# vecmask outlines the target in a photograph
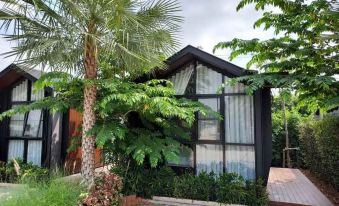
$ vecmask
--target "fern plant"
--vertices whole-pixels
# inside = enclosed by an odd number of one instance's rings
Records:
[[[211,111],[200,103],[183,98],[179,99],[174,96],[175,92],[173,85],[170,81],[164,80],[151,80],[144,83],[135,83],[128,78],[118,77],[113,77],[91,82],[98,88],[97,102],[95,106],[95,111],[97,115],[97,120],[95,126],[89,131],[90,135],[96,135],[96,145],[114,154],[115,157],[124,157],[131,158],[139,164],[148,163],[155,168],[161,161],[177,161],[179,152],[180,139],[190,139],[189,129],[194,122],[196,111],[205,114]],[[35,91],[49,87],[53,87],[55,95],[43,99],[27,105],[18,106],[0,114],[0,122],[4,117],[9,117],[17,113],[23,113],[35,109],[48,109],[54,112],[64,112],[71,108],[75,108],[82,113],[83,93],[83,89],[85,80],[60,72],[53,72],[43,75],[34,85]]]

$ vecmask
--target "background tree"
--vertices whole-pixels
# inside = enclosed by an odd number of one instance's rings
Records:
[[[255,67],[261,72],[257,75],[253,75],[236,79],[239,81],[244,80],[248,82],[250,92],[268,84],[277,87],[288,88],[296,91],[296,93],[304,103],[311,104],[313,108],[338,106],[339,102],[339,98],[338,93],[339,85],[334,76],[339,74],[339,42],[338,33],[339,29],[338,12],[338,4],[332,3],[326,0],[316,0],[310,1],[298,0],[294,1],[286,0],[242,0],[236,9],[239,10],[248,4],[254,3],[257,10],[264,10],[271,5],[277,8],[278,12],[270,11],[265,11],[262,17],[254,23],[254,27],[258,28],[262,26],[265,30],[272,29],[275,31],[276,37],[271,39],[265,40],[254,39],[250,40],[234,39],[231,41],[218,43],[214,49],[219,49],[230,48],[232,51],[230,57],[232,59],[243,54],[251,54],[252,58],[247,65],[248,68]]]
[[[178,4],[171,0],[148,1],[128,0],[61,0],[57,1],[51,0],[0,0],[3,5],[0,9],[0,18],[3,22],[2,26],[9,40],[18,42],[18,46],[6,55],[17,55],[19,63],[32,67],[38,65],[47,66],[53,70],[65,70],[79,75],[85,79],[83,94],[84,100],[82,142],[82,177],[89,186],[93,184],[94,170],[94,151],[95,133],[89,133],[96,121],[95,105],[97,96],[97,89],[96,82],[98,74],[98,67],[101,54],[111,51],[114,55],[114,60],[132,73],[159,65],[160,61],[159,57],[169,55],[177,42],[174,35],[179,28],[178,24],[182,19],[175,14],[179,9]],[[114,75],[114,68],[110,72]]]

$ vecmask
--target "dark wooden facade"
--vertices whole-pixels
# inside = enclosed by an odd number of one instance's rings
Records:
[[[80,144],[72,152],[67,152],[67,149],[74,138],[80,137],[81,133],[81,125],[82,115],[71,108],[66,114],[51,114],[47,111],[43,111],[43,129],[42,133],[41,166],[48,167],[64,167],[68,172],[73,173],[80,172],[81,162],[81,151]],[[28,98],[26,102],[20,102],[20,104],[28,104],[32,102],[30,99],[31,85],[41,76],[41,71],[35,70],[24,69],[13,64],[0,72],[0,113],[1,113],[9,109],[14,105],[11,102],[11,92],[15,86],[24,81],[28,81]],[[27,144],[29,140],[40,140],[40,138],[14,137],[10,137],[9,132],[10,117],[0,122],[0,161],[7,161],[8,157],[9,139],[16,139],[24,141],[23,160],[26,161],[29,154],[27,150]],[[101,163],[101,151],[97,149],[95,152],[95,160],[98,167]],[[47,87],[44,92],[44,96],[52,95],[53,91]],[[27,119],[27,113],[24,118]]]
[[[192,129],[192,140],[187,142],[182,142],[192,148],[193,152],[193,169],[197,174],[197,156],[199,155],[197,151],[197,145],[220,145],[223,151],[222,158],[224,163],[223,166],[222,171],[228,171],[228,169],[225,165],[226,159],[228,158],[225,152],[227,145],[254,146],[255,154],[255,177],[262,177],[267,184],[267,182],[272,156],[272,136],[271,113],[271,97],[270,88],[267,87],[262,89],[255,91],[253,95],[254,112],[254,142],[249,144],[237,143],[228,143],[225,139],[225,120],[220,120],[220,139],[216,140],[203,140],[198,138],[198,125],[196,122]],[[225,78],[239,77],[241,76],[255,74],[255,71],[246,70],[237,66],[191,46],[188,46],[183,49],[171,57],[166,62],[167,68],[157,71],[146,79],[155,78],[168,79],[179,72],[188,65],[193,65],[194,69],[193,73],[194,83],[191,85],[197,85],[197,65],[201,64],[223,75],[222,78],[222,82],[225,82]],[[233,96],[246,95],[244,92],[238,93],[227,93],[223,90],[221,93],[209,94],[198,94],[196,86],[192,86],[192,93],[190,93],[176,96],[179,98],[183,97],[195,100],[215,98],[220,101],[220,114],[225,115],[225,98]]]

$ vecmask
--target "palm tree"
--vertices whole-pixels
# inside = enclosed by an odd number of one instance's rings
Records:
[[[150,67],[160,64],[160,57],[171,54],[178,43],[175,34],[178,30],[181,18],[175,14],[181,9],[175,0],[144,1],[138,0],[18,0],[0,0],[0,18],[5,37],[9,40],[18,42],[11,52],[7,53],[8,56],[13,55],[17,56],[17,62],[31,67],[39,65],[48,67],[53,70],[66,70],[75,74],[79,74],[84,78],[85,84],[84,92],[82,144],[82,166],[81,171],[84,182],[90,187],[93,183],[94,171],[94,156],[95,136],[89,132],[93,127],[96,121],[95,107],[97,89],[95,82],[98,76],[99,57],[104,53],[110,52],[114,55],[114,59],[119,61],[124,68],[130,71],[137,72],[145,68],[145,63]]]

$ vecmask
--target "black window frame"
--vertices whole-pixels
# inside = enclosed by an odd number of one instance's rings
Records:
[[[255,111],[253,111],[253,117],[254,125],[253,131],[254,139],[254,143],[232,143],[226,142],[225,131],[225,122],[224,118],[219,121],[220,135],[220,140],[199,140],[198,133],[198,113],[195,114],[196,121],[193,124],[191,131],[191,141],[179,141],[183,144],[188,145],[193,149],[193,168],[194,174],[197,174],[196,146],[200,144],[222,145],[223,161],[223,172],[226,172],[226,146],[230,145],[241,146],[250,146],[254,148],[254,155],[255,163],[254,161],[255,169],[255,177],[259,176],[258,175],[257,170],[257,160],[256,127],[256,117]],[[195,65],[194,66],[193,75],[194,80],[193,89],[193,94],[174,95],[178,98],[183,98],[190,99],[195,101],[199,101],[199,99],[210,99],[214,98],[219,100],[220,106],[219,110],[219,114],[223,117],[225,116],[225,96],[247,96],[246,92],[225,93],[225,89],[222,89],[221,93],[209,94],[197,94],[196,90],[197,82],[197,65],[201,64],[216,72],[220,73],[222,76],[222,83],[226,82],[225,81],[225,75],[229,78],[235,77],[235,76],[211,65],[205,62],[198,59],[194,59],[196,60],[189,61],[182,64],[175,70],[167,75],[170,77],[174,75],[191,64]],[[255,109],[255,98],[253,94],[253,110]],[[180,167],[184,167],[186,166],[172,165],[168,165],[171,166]]]
[[[48,132],[48,122],[49,114],[46,109],[42,109],[41,112],[39,127],[37,132],[37,136],[38,136],[40,130],[41,118],[42,116],[42,136],[40,137],[25,137],[24,135],[27,123],[29,112],[24,114],[24,126],[21,138],[18,136],[10,136],[10,117],[6,123],[6,130],[7,130],[5,138],[6,142],[6,159],[8,162],[8,158],[9,140],[24,140],[23,161],[25,163],[27,163],[28,151],[28,142],[36,140],[42,141],[41,162],[41,166],[46,166],[46,156]],[[8,103],[9,109],[16,105],[23,105],[32,103],[35,101],[31,101],[32,87],[33,81],[29,79],[25,78],[21,78],[9,87],[8,98]],[[12,101],[12,92],[15,87],[19,85],[26,80],[27,82],[27,97],[26,101]],[[49,96],[47,91],[45,88],[44,93],[44,97]]]

